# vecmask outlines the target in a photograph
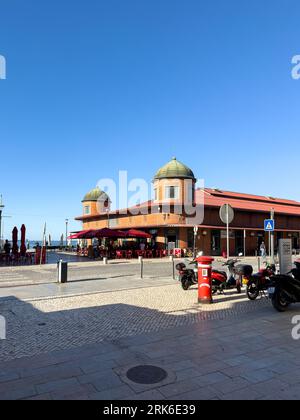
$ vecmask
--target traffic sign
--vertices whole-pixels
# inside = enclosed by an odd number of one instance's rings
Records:
[[[231,224],[234,219],[234,211],[230,204],[225,204],[221,207],[220,212],[220,217],[223,223],[226,224]]]
[[[275,230],[275,220],[271,219],[268,219],[264,221],[264,230],[267,232],[274,232]]]

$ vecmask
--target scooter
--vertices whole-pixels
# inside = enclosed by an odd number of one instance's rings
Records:
[[[241,260],[235,259],[230,259],[225,263],[222,265],[228,267],[229,274],[229,278],[226,282],[226,286],[225,289],[231,289],[236,288],[238,293],[241,294],[242,290],[243,281],[248,281],[253,273],[253,267],[250,265],[243,264],[235,265]],[[221,288],[225,287],[221,284]]]
[[[187,291],[192,285],[197,284],[198,280],[197,279],[197,270],[194,269],[196,268],[187,268],[186,264],[184,263],[180,263],[176,265],[176,269],[179,273],[179,280],[181,283],[183,290]],[[188,260],[187,264],[192,265],[194,265],[194,263],[189,261]]]
[[[265,295],[268,289],[272,285],[271,277],[276,274],[276,268],[275,264],[266,264],[266,267],[261,269],[259,272],[250,277],[251,278],[247,281],[246,292],[248,299],[253,301],[257,299],[260,294]]]
[[[235,259],[231,259],[222,265],[227,266],[230,274],[228,278],[226,271],[212,270],[212,294],[220,293],[224,293],[224,291],[236,288],[238,293],[241,293],[242,285],[242,278],[247,275],[250,276],[253,271],[253,267],[244,265],[234,266],[239,260]],[[194,266],[194,268],[187,268],[186,264],[182,263],[177,264],[176,267],[179,273],[179,281],[181,282],[183,290],[187,290],[193,285],[198,284],[198,265],[197,261],[187,262],[190,266]]]
[[[295,268],[285,275],[276,275],[271,278],[271,284],[268,289],[269,296],[272,300],[273,307],[279,312],[285,312],[291,304],[300,303],[300,260],[295,262]]]

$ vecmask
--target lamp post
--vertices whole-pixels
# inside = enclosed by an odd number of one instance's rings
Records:
[[[67,219],[65,220],[66,224],[66,249],[68,246],[68,227],[69,219]]]
[[[194,226],[194,236],[193,251],[193,256],[195,260],[196,257],[196,239],[198,232],[198,228],[199,230],[198,226]]]
[[[111,227],[110,226],[110,218],[109,220],[110,217],[109,208],[106,209],[107,217],[107,228]]]
[[[272,231],[270,236],[271,248],[271,263],[274,264],[275,260],[275,238],[274,231]],[[271,210],[271,219],[274,220],[275,220],[275,211],[273,207]]]
[[[2,213],[5,206],[4,205],[2,199],[2,194],[0,197],[0,249],[2,249]]]

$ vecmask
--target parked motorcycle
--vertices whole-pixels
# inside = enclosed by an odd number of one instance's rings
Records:
[[[246,276],[250,277],[253,272],[253,267],[246,265],[240,265],[236,266],[236,264],[239,260],[235,259],[231,259],[222,265],[227,266],[229,271],[229,277],[225,271],[212,270],[212,294],[220,293],[224,293],[224,291],[236,288],[238,293],[241,293],[242,287],[242,279]],[[187,268],[186,264],[182,263],[177,264],[176,267],[179,273],[179,281],[181,282],[183,290],[188,290],[191,286],[198,283],[198,265],[197,261],[191,261],[193,262],[188,262],[189,266],[195,268]]]
[[[231,288],[236,288],[239,295],[242,291],[242,287],[243,283],[244,280],[248,281],[253,273],[253,267],[250,265],[243,264],[235,265],[241,260],[235,259],[230,259],[225,263],[222,265],[228,267],[229,274],[229,278],[226,283],[226,289]]]
[[[265,293],[271,285],[272,283],[271,277],[276,274],[276,268],[275,264],[266,264],[266,267],[261,269],[259,272],[250,277],[247,283],[246,290],[247,295],[250,300],[256,300],[259,295]]]
[[[187,268],[186,264],[182,263],[180,263],[176,265],[176,269],[179,273],[179,280],[181,283],[183,290],[187,291],[191,286],[198,283],[197,274],[197,270],[194,269],[196,268]],[[195,264],[192,262],[188,262],[189,265],[193,266]]]
[[[299,260],[295,262],[295,268],[285,275],[280,274],[272,277],[271,280],[271,284],[268,289],[268,293],[270,298],[272,299],[272,303],[275,309],[280,312],[285,312],[291,304],[300,303],[300,262]]]

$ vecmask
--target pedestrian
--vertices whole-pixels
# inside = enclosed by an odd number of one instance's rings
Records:
[[[6,262],[7,265],[9,262],[9,261],[11,250],[11,246],[8,240],[7,239],[4,245],[4,249]]]
[[[11,246],[8,240],[6,240],[4,247],[4,251],[6,255],[10,255],[11,250]]]
[[[260,246],[260,251],[261,257],[265,258],[266,256],[266,246],[264,241],[263,241]]]

